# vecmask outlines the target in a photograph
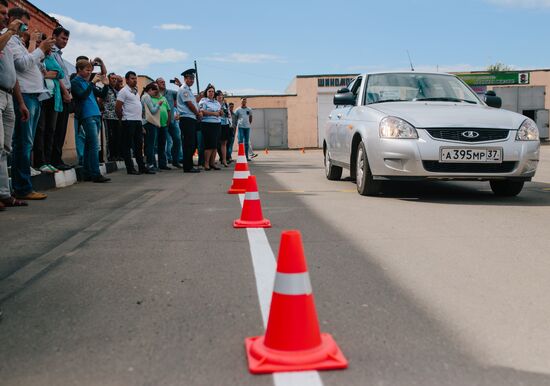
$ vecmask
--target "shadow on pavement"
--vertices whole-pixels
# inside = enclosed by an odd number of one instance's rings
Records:
[[[270,194],[263,199],[264,215],[274,223],[274,228],[266,232],[276,255],[281,231],[287,229],[301,229],[322,330],[333,335],[350,362],[350,369],[343,371],[321,372],[325,385],[549,385],[550,375],[499,367],[486,366],[473,358],[447,328],[425,311],[410,293],[406,292],[389,278],[381,267],[363,251],[353,247],[353,240],[309,210],[301,195],[284,195]],[[412,195],[431,202],[489,205],[536,205],[529,202],[533,193],[527,192],[524,198],[502,200],[486,193],[448,183],[408,185],[405,191],[402,184],[396,184],[387,194],[391,197],[404,198]],[[251,171],[258,176],[261,191],[284,189],[270,174],[273,167],[270,161]],[[537,198],[537,206],[550,204],[550,194],[547,199]],[[290,164],[275,167],[291,169],[298,166]],[[292,210],[280,211],[285,207]]]

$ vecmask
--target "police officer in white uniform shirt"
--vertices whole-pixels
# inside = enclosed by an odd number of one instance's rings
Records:
[[[181,74],[184,78],[184,83],[178,91],[177,98],[177,109],[180,117],[179,122],[183,147],[183,173],[197,173],[201,171],[193,167],[193,157],[196,147],[196,137],[198,122],[202,117],[202,113],[199,111],[196,99],[191,88],[195,81],[195,69],[188,69]]]

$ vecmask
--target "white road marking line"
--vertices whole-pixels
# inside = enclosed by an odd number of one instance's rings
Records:
[[[263,228],[247,228],[247,232],[255,275],[259,300],[264,327],[266,328],[267,324],[276,271],[276,261],[275,257]],[[318,371],[305,371],[301,372],[273,373],[274,386],[324,386]],[[244,194],[239,194],[239,199],[242,207],[244,200]]]

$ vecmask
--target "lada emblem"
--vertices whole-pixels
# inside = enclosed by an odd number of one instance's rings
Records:
[[[461,133],[462,136],[469,139],[473,139],[478,137],[481,135],[477,132],[473,131],[466,131]]]

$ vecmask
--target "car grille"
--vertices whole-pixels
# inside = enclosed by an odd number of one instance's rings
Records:
[[[435,129],[425,129],[433,138],[453,141],[466,142],[481,142],[488,141],[503,140],[507,138],[510,130],[500,129],[486,129],[464,128],[437,128]],[[461,134],[470,131],[472,131],[480,135],[475,138],[467,138]]]
[[[423,166],[426,171],[440,173],[481,173],[485,174],[492,173],[508,173],[513,171],[516,166],[516,162],[510,161],[503,162],[499,164],[493,163],[441,163],[437,161],[423,161]]]

